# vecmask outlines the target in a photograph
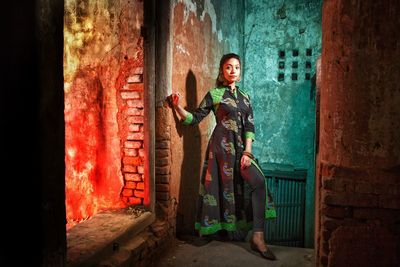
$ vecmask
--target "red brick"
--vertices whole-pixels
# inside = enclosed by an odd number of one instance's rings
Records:
[[[125,84],[123,88],[125,90],[139,91],[143,91],[144,89],[144,84],[142,83],[133,83],[131,84]]]
[[[129,197],[128,200],[130,204],[139,205],[143,204],[142,203],[142,199],[141,198],[133,197]]]
[[[397,259],[397,254],[396,237],[387,229],[380,226],[372,225],[343,226],[334,231],[329,242],[330,247],[329,260],[329,266],[361,266],[365,267],[386,266],[396,266]]]
[[[135,91],[121,91],[121,98],[124,99],[140,99],[141,97],[140,93]]]
[[[380,195],[379,198],[379,207],[390,209],[395,209],[399,210],[400,209],[400,199],[398,196],[394,195]]]
[[[140,100],[136,99],[134,100],[128,100],[127,103],[128,107],[139,108],[141,109],[142,113],[143,116],[143,112],[144,104],[143,100]]]
[[[145,155],[145,150],[143,149],[139,149],[139,155],[140,157],[144,157]]]
[[[162,148],[166,149],[170,149],[170,141],[168,140],[164,140],[162,141],[156,141],[155,148],[157,149]]]
[[[170,150],[168,149],[156,149],[155,152],[155,157],[158,158],[165,158],[170,156]]]
[[[167,222],[156,222],[151,225],[151,229],[155,236],[159,238],[166,235],[168,232],[169,226]]]
[[[142,147],[142,142],[138,141],[125,141],[124,143],[124,147],[127,148],[135,148],[137,149]]]
[[[143,109],[140,109],[135,107],[131,107],[127,109],[124,112],[126,116],[143,116]]]
[[[322,170],[321,172],[323,177],[331,178],[334,172],[335,168],[335,166],[333,165],[322,164]]]
[[[130,123],[143,124],[144,122],[144,117],[142,116],[131,116],[127,117],[127,122]]]
[[[129,165],[124,165],[123,168],[123,172],[126,173],[137,173],[137,166]]]
[[[155,167],[155,174],[169,174],[170,170],[170,166],[167,166],[163,167]]]
[[[142,133],[128,133],[127,138],[127,140],[135,141],[140,140],[144,140],[144,134]]]
[[[136,188],[136,183],[132,181],[127,181],[125,184],[125,188],[134,189]]]
[[[144,191],[140,190],[134,190],[134,196],[140,198],[144,198],[145,196]]]
[[[400,220],[400,212],[392,212],[394,211],[390,209],[370,208],[355,208],[353,211],[353,218],[358,219],[376,219],[389,220],[387,221],[394,220],[392,221]]]
[[[169,189],[169,184],[156,184],[156,191],[159,192],[169,192],[170,188]]]
[[[356,183],[355,186],[355,192],[360,193],[365,193],[369,194],[373,192],[374,190],[372,184],[368,183]]]
[[[133,74],[143,74],[143,67],[136,67],[132,69],[131,69],[130,73]]]
[[[169,183],[170,177],[170,175],[156,175],[156,183]]]
[[[347,224],[353,225],[355,222],[348,220],[338,219],[334,219],[327,217],[323,216],[321,221],[322,225],[322,229],[325,230],[331,231],[331,232],[338,228],[340,226],[345,225],[349,225]]]
[[[139,130],[140,124],[131,124],[128,126],[128,130],[132,132],[138,132]]]
[[[354,192],[355,190],[355,184],[354,180],[350,179],[342,178],[334,178],[334,191],[341,192]]]
[[[339,218],[350,217],[351,215],[351,208],[347,207],[328,206],[324,206],[323,210],[323,214],[327,216],[335,218]]]
[[[328,178],[323,178],[322,181],[322,185],[324,189],[329,190],[334,190],[335,188],[335,180],[331,178],[327,179]]]
[[[340,167],[336,167],[334,170],[333,176],[338,178],[342,178],[354,180],[363,181],[368,181],[372,178],[369,177],[371,176],[369,172],[367,170],[363,169],[354,168]]]
[[[127,157],[123,157],[123,164],[129,165],[133,165],[137,166],[142,164],[142,161],[140,157],[131,157],[125,156]]]
[[[144,166],[138,166],[137,169],[138,169],[138,173],[143,174],[144,174]]]
[[[136,184],[136,189],[143,190],[144,188],[144,182],[140,182]]]
[[[131,76],[127,78],[127,82],[128,84],[135,83],[143,83],[143,75],[139,74],[135,74],[131,75]]]
[[[168,158],[156,158],[155,162],[155,166],[157,167],[161,167],[170,165],[170,159]]]
[[[322,202],[329,205],[347,206],[364,207],[376,207],[378,204],[378,200],[376,195],[370,194],[358,194],[344,193],[322,192]]]
[[[138,156],[138,150],[136,149],[124,148],[124,155],[127,156],[134,157]]]
[[[122,192],[122,196],[128,197],[133,196],[133,190],[131,189],[124,188]]]
[[[124,176],[125,180],[128,181],[133,181],[138,182],[142,181],[141,175],[140,174],[130,173],[125,173]]]

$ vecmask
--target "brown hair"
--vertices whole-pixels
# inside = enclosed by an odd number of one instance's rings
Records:
[[[219,72],[216,81],[216,87],[219,87],[223,85],[225,81],[225,79],[223,75],[223,66],[228,59],[234,58],[238,60],[240,65],[241,63],[240,56],[234,53],[229,53],[224,55],[223,55],[220,61],[219,68]]]

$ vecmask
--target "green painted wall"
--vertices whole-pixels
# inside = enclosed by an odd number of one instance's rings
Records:
[[[255,114],[256,132],[256,138],[253,149],[263,168],[291,170],[295,168],[307,169],[306,202],[305,235],[305,247],[313,247],[314,233],[314,185],[315,163],[314,157],[315,117],[315,91],[312,80],[315,73],[315,64],[321,50],[321,14],[322,0],[310,0],[306,1],[294,0],[287,1],[277,0],[245,0],[245,24],[243,68],[243,87],[251,94]],[[297,73],[297,80],[292,80],[292,73]],[[281,59],[278,51],[284,51],[285,55]],[[293,56],[293,50],[298,50],[298,56]],[[279,79],[279,73],[284,75],[283,81]],[[311,49],[311,55],[307,55],[307,49]],[[297,62],[297,68],[293,67],[293,62]],[[306,79],[307,72],[309,76],[310,81]],[[308,61],[310,65],[306,67]]]

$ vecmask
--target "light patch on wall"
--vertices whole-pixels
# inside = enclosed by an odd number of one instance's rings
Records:
[[[185,48],[182,44],[178,44],[177,46],[176,44],[176,48],[178,52],[183,54],[190,55],[190,54]]]
[[[205,21],[204,20],[206,13],[209,15],[212,23],[212,31],[213,33],[217,33],[216,25],[217,17],[214,6],[213,5],[211,2],[211,0],[206,0],[204,4],[204,9],[202,14],[200,17],[201,21]],[[218,35],[219,42],[220,41],[222,40],[222,33],[221,35],[221,40],[220,39],[220,35]]]
[[[177,0],[176,3],[183,3],[185,7],[184,12],[184,23],[186,23],[189,17],[189,13],[191,12],[196,13],[197,9],[197,5],[190,0]],[[175,9],[175,4],[174,7]]]
[[[211,0],[206,0],[204,3],[204,9],[201,15],[200,16],[200,21],[204,21],[206,14],[208,14],[210,18],[212,26],[212,32],[216,34],[217,34],[218,40],[220,43],[223,39],[221,30],[217,30],[217,17],[216,12],[214,6],[211,2]],[[183,3],[185,7],[184,14],[184,23],[186,23],[189,17],[189,13],[192,12],[196,14],[197,9],[197,5],[190,0],[177,0],[176,4],[177,3]]]

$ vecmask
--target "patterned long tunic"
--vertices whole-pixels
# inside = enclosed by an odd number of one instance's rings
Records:
[[[247,230],[251,227],[252,213],[251,199],[248,193],[249,187],[243,180],[240,174],[240,162],[245,139],[250,138],[254,140],[255,136],[253,112],[249,96],[237,87],[234,94],[226,87],[213,88],[205,95],[198,108],[187,116],[182,124],[189,125],[197,124],[212,111],[216,118],[216,126],[210,138],[206,152],[200,183],[199,199],[197,213],[196,229],[202,235],[212,234],[222,229],[233,231],[243,229]],[[275,217],[276,215],[271,195],[267,189],[265,218]],[[251,162],[258,167],[257,162]]]

